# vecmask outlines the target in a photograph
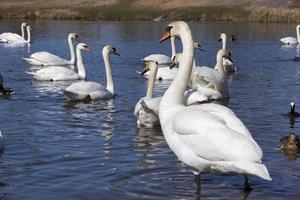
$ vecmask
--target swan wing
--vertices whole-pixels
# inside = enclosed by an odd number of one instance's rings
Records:
[[[203,159],[210,161],[236,161],[257,162],[257,163],[261,162],[262,156],[262,151],[256,142],[251,138],[231,129],[224,119],[206,110],[196,109],[187,107],[185,110],[175,115],[173,122],[173,129],[181,143],[187,148]]]
[[[0,39],[7,42],[16,42],[25,41],[25,39],[21,36],[15,33],[3,33],[0,35]]]
[[[193,89],[189,89],[191,90],[186,91],[184,95],[184,104],[187,105],[192,105],[192,104],[204,102],[209,100],[207,95],[203,94],[205,93],[199,92],[200,91]]]
[[[142,105],[147,107],[147,109],[149,109],[157,115],[159,114],[159,105],[162,98],[163,97],[156,97],[154,98],[143,98],[141,104],[142,102]]]
[[[281,39],[280,38],[280,42],[284,43],[285,44],[297,44],[298,42],[296,38],[292,37],[286,37]]]
[[[78,76],[79,75],[72,70],[64,67],[55,66],[51,66],[53,67],[47,67],[43,69],[41,69],[34,73],[34,72],[32,73],[36,79],[41,80],[54,80],[52,81],[61,80],[69,80],[76,79]]]
[[[163,54],[152,54],[148,56],[143,59],[145,61],[155,61],[159,64],[169,64],[173,62],[171,58],[170,57]]]
[[[41,63],[47,64],[49,65],[66,64],[70,64],[70,62],[69,61],[58,56],[48,52],[44,51],[40,51],[33,54],[28,58],[30,59],[34,59]]]
[[[98,83],[89,81],[82,81],[74,83],[66,88],[65,88],[64,92],[67,97],[72,100],[81,100],[85,99],[89,96],[92,99],[102,99],[108,96],[108,92],[105,87]]]
[[[191,107],[191,108],[199,110],[198,109],[204,110],[219,117],[223,119],[228,127],[233,130],[245,136],[252,138],[252,135],[244,124],[236,115],[233,111],[225,106],[223,106],[218,104],[210,103],[206,103],[208,104],[203,104]]]

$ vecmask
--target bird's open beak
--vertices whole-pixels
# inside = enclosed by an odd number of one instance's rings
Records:
[[[92,50],[88,47],[84,47],[84,50],[86,51],[90,51]]]

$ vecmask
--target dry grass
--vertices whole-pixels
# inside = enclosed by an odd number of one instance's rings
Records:
[[[110,1],[104,0],[100,3],[94,0],[87,0],[83,1],[75,0],[71,3],[65,2],[65,5],[58,6],[58,0],[51,1],[51,4],[45,4],[45,1],[36,1],[35,5],[27,6],[31,1],[25,1],[17,6],[13,2],[19,0],[13,0],[9,5],[0,8],[0,18],[14,18],[37,19],[53,19],[57,20],[62,19],[72,20],[76,19],[91,20],[151,20],[160,16],[165,16],[167,20],[173,20],[202,21],[246,21],[265,22],[288,23],[300,23],[300,9],[294,9],[282,8],[278,9],[270,8],[264,8],[254,9],[250,7],[245,8],[246,6],[237,5],[231,6],[198,6],[174,8],[152,7],[136,6],[133,0],[127,0],[122,3],[110,4],[107,2],[119,2],[118,0]]]

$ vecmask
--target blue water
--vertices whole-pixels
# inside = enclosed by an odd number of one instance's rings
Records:
[[[183,165],[169,149],[160,129],[137,129],[133,112],[135,104],[141,97],[145,96],[147,81],[134,71],[142,71],[142,63],[140,59],[152,53],[164,53],[170,55],[170,42],[160,43],[158,41],[167,23],[143,22],[99,22],[77,21],[36,21],[31,23],[33,44],[22,47],[10,47],[0,44],[0,70],[5,80],[4,86],[13,88],[15,92],[11,98],[0,98],[0,126],[5,138],[6,151],[0,158],[0,199],[193,199],[198,198],[194,177],[189,168]],[[293,132],[300,134],[298,119],[292,129],[289,123],[289,119],[282,115],[289,111],[289,103],[293,101],[300,105],[300,62],[291,61],[298,52],[296,47],[280,46],[279,39],[286,36],[295,36],[295,24],[205,23],[190,23],[194,39],[202,45],[206,52],[196,54],[197,64],[213,66],[215,62],[215,55],[221,45],[217,40],[221,32],[237,35],[238,40],[234,43],[229,41],[228,45],[238,69],[237,73],[232,76],[230,82],[231,99],[228,106],[242,119],[264,152],[264,161],[274,181],[270,182],[254,177],[249,178],[253,190],[249,193],[242,192],[243,180],[241,175],[225,175],[206,173],[202,175],[201,199],[300,199],[300,165],[298,159],[292,161],[278,150],[280,138]],[[117,48],[122,57],[111,56],[111,63],[117,96],[112,100],[87,103],[68,103],[61,90],[71,82],[50,83],[34,81],[31,75],[24,73],[32,68],[21,59],[37,51],[46,50],[57,54],[65,58],[70,58],[66,37],[70,31],[78,33],[82,39],[93,51],[82,53],[87,72],[87,79],[105,84],[105,72],[101,52],[104,45],[110,44]],[[20,21],[0,21],[0,32],[19,32]],[[155,95],[162,95],[170,82],[156,82]],[[178,49],[181,49],[179,41],[177,41]]]

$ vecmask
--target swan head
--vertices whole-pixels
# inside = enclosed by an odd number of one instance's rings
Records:
[[[187,32],[191,32],[189,27],[187,23],[183,21],[176,21],[171,23],[166,27],[166,28],[164,33],[160,40],[160,42],[162,42],[170,38],[171,37],[179,38],[181,32],[183,31]]]
[[[231,54],[228,49],[220,49],[217,54],[217,60],[221,58],[225,58],[232,62],[233,63],[234,63],[232,59],[231,58]]]
[[[84,51],[90,51],[90,48],[84,43],[80,43],[77,45],[77,49]]]
[[[299,29],[300,29],[300,23],[299,26],[298,24],[296,28]]]
[[[150,61],[145,61],[144,64],[144,69],[142,73],[140,74],[142,75],[149,71],[154,71],[158,69],[158,63],[156,61],[148,60]]]
[[[24,22],[22,23],[21,24],[22,28],[23,27],[27,26],[27,24],[28,23]]]
[[[227,39],[226,38],[226,34],[225,33],[221,33],[220,36],[221,37],[217,40],[220,41]]]
[[[102,51],[102,54],[108,54],[112,53],[112,54],[120,56],[120,54],[118,53],[116,48],[110,45],[106,45],[106,47],[105,45]]]
[[[79,35],[75,33],[71,33],[68,35],[68,39],[69,38],[76,40],[78,42],[80,42]]]
[[[205,51],[199,43],[195,42],[193,43],[194,49],[197,49],[201,51],[205,52]]]

